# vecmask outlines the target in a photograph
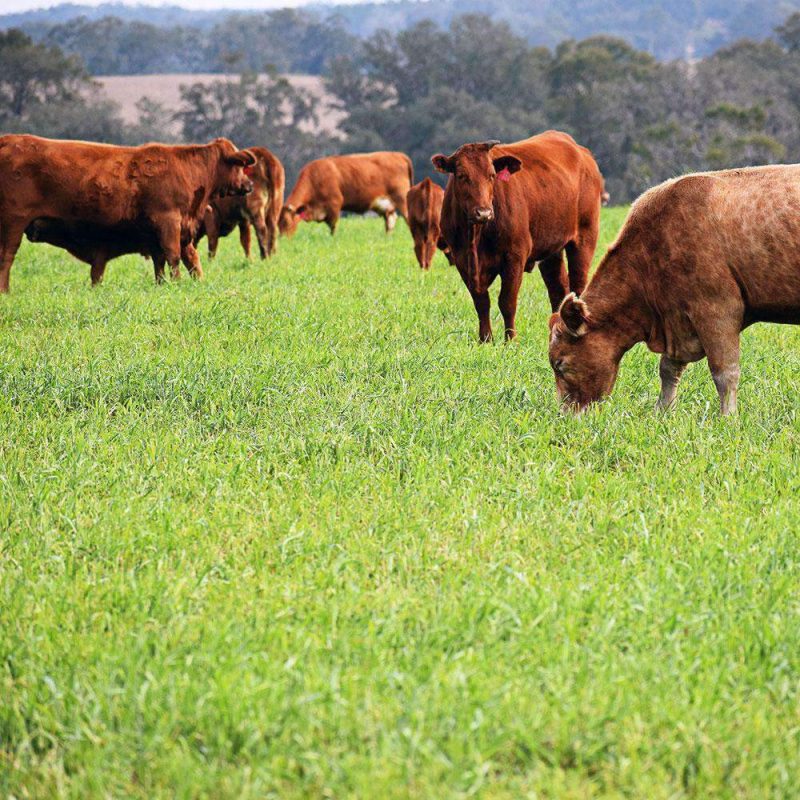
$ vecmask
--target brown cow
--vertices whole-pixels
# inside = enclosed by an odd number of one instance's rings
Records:
[[[293,235],[300,221],[325,222],[333,235],[342,211],[362,214],[373,211],[384,217],[386,233],[393,229],[398,215],[407,218],[406,197],[413,180],[413,168],[409,157],[399,152],[376,152],[327,157],[310,162],[303,167],[281,213],[280,220],[280,233],[289,236]]]
[[[407,196],[408,222],[414,241],[415,254],[421,268],[425,270],[430,268],[437,246],[440,241],[440,220],[444,191],[428,177],[410,189]]]
[[[277,230],[278,220],[283,204],[285,184],[285,171],[279,159],[267,148],[250,146],[247,150],[257,157],[257,164],[246,171],[254,186],[253,191],[245,196],[213,199],[207,208],[196,238],[196,242],[204,235],[208,236],[209,258],[215,257],[220,237],[229,235],[235,228],[239,227],[240,241],[246,256],[250,258],[251,236],[251,224],[255,229],[262,260],[275,252],[277,247]]]
[[[138,253],[153,260],[156,282],[163,282],[166,258],[153,232],[133,225],[105,227],[83,222],[75,222],[43,217],[30,222],[24,233],[31,242],[43,242],[66,250],[76,258],[90,265],[92,286],[98,285],[103,279],[108,261],[127,254]],[[190,239],[182,234],[181,259],[190,274],[197,278],[202,278],[202,269],[197,252]],[[176,280],[181,274],[176,266],[171,273]]]
[[[695,174],[672,180],[646,192],[635,202],[617,239],[603,259],[581,299],[569,294],[551,320],[549,354],[560,398],[568,407],[579,410],[611,393],[622,356],[636,343],[644,341],[652,352],[660,353],[661,408],[673,405],[679,379],[687,363],[706,357],[720,400],[722,415],[735,411],[739,372],[739,332],[756,321],[800,324],[800,165],[759,167]]]
[[[87,223],[105,228],[141,229],[154,238],[173,270],[179,265],[182,247],[213,196],[248,193],[253,187],[242,169],[255,163],[254,155],[246,151],[238,151],[230,141],[220,138],[207,145],[170,146],[157,144],[126,147],[76,141],[51,140],[29,135],[8,135],[0,137],[0,292],[8,292],[10,269],[26,228],[40,217],[78,223]]]
[[[537,261],[554,311],[567,292],[567,275],[563,259],[565,250],[569,264],[569,288],[579,293],[585,285],[597,240],[603,179],[591,153],[565,133],[549,131],[520,142],[502,145],[495,141],[462,145],[452,156],[436,155],[431,159],[436,169],[450,175],[444,199],[441,222],[442,232],[463,280],[470,292],[479,318],[479,339],[484,342],[492,339],[488,288],[499,274],[503,280],[498,303],[504,318],[506,339],[515,338],[517,300],[524,272],[531,272]]]

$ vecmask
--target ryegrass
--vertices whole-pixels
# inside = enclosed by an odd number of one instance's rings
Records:
[[[538,274],[524,279],[517,345],[477,346],[475,313],[457,274],[439,257],[430,275],[418,271],[404,224],[387,240],[374,220],[346,220],[333,241],[321,226],[305,225],[272,262],[246,265],[232,236],[202,282],[153,286],[151,268],[135,257],[111,263],[104,287],[91,291],[86,267],[45,246],[24,246],[12,273],[12,291],[0,308],[0,797],[246,798],[795,797],[800,793],[800,618],[798,330],[762,325],[744,333],[739,415],[723,420],[705,363],[689,368],[674,413],[656,414],[657,358],[639,346],[626,357],[613,399],[579,419],[560,415],[546,354],[547,298]],[[622,221],[623,209],[604,211],[603,250]]]

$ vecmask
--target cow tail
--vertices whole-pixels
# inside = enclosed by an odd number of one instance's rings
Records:
[[[410,158],[406,155],[408,172],[409,181],[409,185],[412,186],[414,185],[414,173],[413,164]]]

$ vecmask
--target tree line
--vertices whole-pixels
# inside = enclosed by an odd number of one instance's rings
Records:
[[[284,73],[321,74],[331,59],[350,52],[357,46],[358,39],[344,29],[342,19],[334,15],[325,17],[294,9],[283,9],[266,13],[229,12],[211,17],[216,20],[210,27],[193,24],[163,24],[136,19],[125,19],[115,13],[98,19],[82,16],[55,24],[33,23],[22,29],[36,42],[56,47],[81,59],[88,72],[93,75],[119,75],[175,73],[227,73],[246,70],[259,71],[267,64]]]
[[[554,50],[531,46],[505,24],[477,14],[457,17],[445,31],[427,20],[394,36],[383,31],[368,39],[357,54],[334,59],[329,71],[328,85],[347,115],[342,125],[348,150],[399,148],[411,155],[419,177],[432,173],[428,157],[437,151],[450,152],[463,142],[491,138],[512,141],[551,127],[566,131],[594,152],[615,201],[628,201],[655,183],[684,172],[797,159],[800,152],[800,14],[795,14],[776,30],[774,36],[760,41],[742,40],[701,60],[661,62],[617,37],[599,36],[561,42]]]
[[[662,60],[708,55],[739,38],[763,39],[789,14],[800,9],[800,0],[673,0],[667,8],[662,0],[582,0],[577,6],[573,0],[439,0],[434,2],[397,0],[340,5],[333,12],[320,6],[266,12],[192,11],[174,6],[126,6],[109,2],[96,7],[64,4],[45,10],[0,16],[0,28],[21,27],[37,41],[60,46],[69,54],[79,55],[93,75],[174,72],[228,72],[230,58],[240,58],[240,66],[258,70],[267,62],[279,69],[320,74],[331,57],[350,51],[355,39],[365,39],[384,28],[396,33],[427,19],[446,29],[459,14],[489,13],[494,20],[510,22],[515,33],[530,44],[553,48],[566,39],[583,39],[600,32],[627,39],[635,48],[647,51]]]
[[[336,152],[398,148],[412,157],[418,179],[433,172],[428,159],[433,152],[450,152],[464,142],[490,138],[512,141],[551,127],[566,130],[595,153],[615,202],[628,201],[656,182],[688,171],[797,160],[800,149],[800,14],[793,14],[765,40],[742,40],[701,59],[664,62],[618,38],[602,36],[563,41],[553,49],[532,46],[503,23],[478,14],[457,17],[445,28],[426,20],[396,34],[381,31],[330,59],[325,69],[327,87],[344,116],[340,135],[311,135],[309,125],[320,112],[318,99],[288,83],[275,68],[252,64],[236,66],[240,79],[184,86],[180,107],[170,110],[144,100],[138,126],[124,126],[114,105],[98,94],[86,65],[57,46],[36,42],[18,29],[0,33],[0,129],[8,132],[25,130],[50,136],[130,143],[164,138],[163,132],[177,118],[184,141],[198,141],[224,135],[241,144],[267,144],[285,161],[290,181],[305,160]]]

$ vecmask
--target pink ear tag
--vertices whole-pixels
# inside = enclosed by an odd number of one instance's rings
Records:
[[[310,219],[310,215],[308,211],[304,209],[299,215],[302,220],[307,221]]]
[[[504,182],[508,182],[510,180],[511,174],[508,167],[504,167],[500,172],[498,172],[496,176],[498,180],[500,180]]]

